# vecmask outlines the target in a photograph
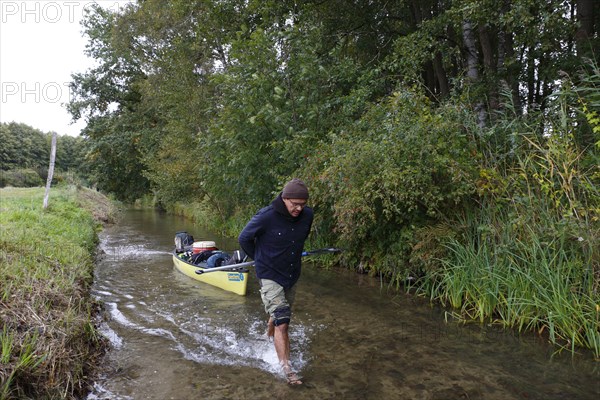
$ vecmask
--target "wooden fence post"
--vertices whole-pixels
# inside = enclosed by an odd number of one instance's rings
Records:
[[[47,179],[44,199],[43,204],[43,208],[46,209],[48,205],[49,193],[54,171],[56,151],[57,133],[53,132],[51,144],[50,162],[48,171],[48,175]]]

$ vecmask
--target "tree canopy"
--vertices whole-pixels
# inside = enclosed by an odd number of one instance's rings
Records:
[[[564,76],[573,76],[587,58],[592,57],[598,46],[597,22],[598,4],[592,0],[510,1],[329,1],[161,1],[149,0],[130,4],[118,13],[99,7],[92,8],[83,24],[89,40],[87,53],[99,62],[97,67],[73,76],[72,88],[76,96],[69,106],[74,119],[87,118],[88,126],[84,133],[90,142],[100,185],[124,198],[134,198],[152,189],[163,201],[208,195],[226,209],[267,201],[275,187],[287,177],[300,172],[318,143],[332,143],[332,137],[348,132],[370,108],[401,90],[415,88],[436,104],[453,99],[469,105],[477,112],[480,127],[491,125],[498,114],[509,107],[514,116],[550,109],[549,96],[564,84]]]

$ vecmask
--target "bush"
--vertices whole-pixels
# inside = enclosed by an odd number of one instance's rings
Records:
[[[413,243],[414,232],[418,227],[434,223],[458,208],[475,193],[474,183],[477,170],[472,142],[464,132],[462,109],[448,105],[435,108],[425,96],[410,90],[399,90],[386,102],[373,107],[359,122],[333,137],[330,145],[325,145],[309,160],[309,164],[321,166],[322,170],[307,171],[305,175],[315,177],[309,183],[320,215],[329,215],[318,221],[318,225],[332,228],[339,241],[338,245],[349,250],[343,254],[356,265],[356,260],[360,260],[361,267],[389,275],[398,284],[406,275],[407,263]]]
[[[16,170],[1,171],[0,176],[0,187],[12,186],[13,187],[32,187],[43,186],[44,182],[40,176],[35,170],[31,169],[14,169]]]

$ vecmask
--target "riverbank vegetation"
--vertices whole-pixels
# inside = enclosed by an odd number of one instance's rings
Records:
[[[186,210],[194,203],[203,222],[225,226],[233,236],[254,211],[268,202],[287,179],[295,175],[307,180],[316,214],[313,239],[347,249],[338,261],[347,267],[388,276],[391,285],[407,288],[449,306],[456,318],[497,323],[520,330],[536,330],[561,347],[589,347],[600,358],[599,151],[600,74],[597,63],[599,3],[593,0],[439,1],[403,2],[373,1],[156,1],[133,2],[117,10],[92,8],[84,23],[89,55],[97,60],[96,67],[73,76],[70,111],[74,119],[86,118],[90,168],[99,188],[127,201],[151,194],[160,208]]]
[[[94,319],[99,309],[97,304],[90,296],[99,221],[110,222],[114,217],[114,209],[106,197],[89,189],[66,186],[52,189],[48,209],[42,207],[44,188],[0,188],[0,317],[2,321],[0,367],[0,399],[51,398],[78,398],[88,390],[90,375],[105,346],[104,340],[97,332]]]

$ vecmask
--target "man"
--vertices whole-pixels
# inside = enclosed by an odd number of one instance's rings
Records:
[[[301,258],[305,241],[310,231],[313,219],[313,210],[306,206],[309,194],[305,183],[295,177],[285,185],[282,192],[268,206],[261,209],[248,223],[240,234],[238,239],[241,247],[255,262],[256,273],[261,286],[261,297],[266,311],[269,315],[267,334],[274,337],[274,344],[279,361],[289,384],[298,385],[303,383],[290,366],[290,348],[288,330],[295,293],[295,285],[301,273]]]

